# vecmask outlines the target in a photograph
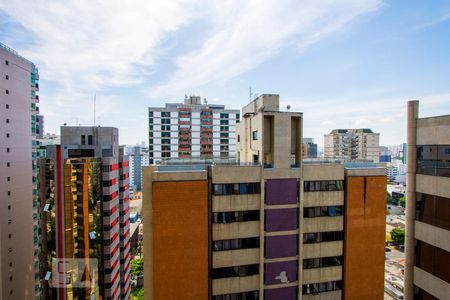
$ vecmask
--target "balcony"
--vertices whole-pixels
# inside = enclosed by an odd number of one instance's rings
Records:
[[[342,266],[334,266],[332,267],[326,267],[309,269],[303,270],[303,284],[314,283],[334,281],[342,280]]]
[[[212,292],[213,296],[220,295],[238,293],[250,291],[259,290],[259,281],[260,275],[250,275],[252,276],[238,277],[232,277],[228,278],[216,279],[212,281]]]

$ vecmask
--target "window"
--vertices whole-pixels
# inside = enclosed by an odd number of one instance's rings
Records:
[[[9,65],[9,61],[7,60],[5,60],[5,65]]]
[[[166,139],[161,139],[161,144],[170,144],[170,139],[164,138]]]
[[[9,109],[10,108],[9,104],[6,104],[6,109]]]
[[[7,123],[9,123],[9,119],[7,117],[6,122]]]
[[[229,121],[227,120],[220,120],[220,125],[229,125]]]
[[[7,194],[9,197],[11,195],[11,191],[8,191]]]
[[[253,265],[247,265],[230,267],[218,268],[212,269],[211,274],[212,279],[216,279],[234,277],[241,277],[254,275],[259,274],[259,267],[258,263]]]
[[[324,191],[343,191],[343,180],[333,180],[329,181],[305,181],[304,184],[304,190],[305,192]]]
[[[237,222],[258,221],[260,218],[259,210],[254,210],[250,211],[243,211],[227,212],[223,212],[213,213],[212,219],[212,223],[215,224],[221,223],[223,224]]]
[[[251,291],[249,292],[245,292],[229,294],[213,296],[212,299],[213,300],[255,300],[259,299],[259,291]]]
[[[230,116],[226,113],[221,113],[220,116],[221,119],[226,119]]]
[[[9,75],[5,75],[5,79],[8,80],[9,80]]]
[[[420,174],[438,176],[450,177],[450,145],[422,145],[417,147],[417,173]]]
[[[7,177],[7,181],[9,182],[11,178],[12,177]]]
[[[324,257],[318,258],[304,259],[303,262],[303,269],[309,269],[327,267],[339,266],[342,265],[342,256],[336,256],[334,257]]]
[[[252,138],[253,140],[257,140],[258,138],[258,131],[253,131],[252,134]]]
[[[170,119],[161,119],[161,124],[170,124]]]
[[[304,284],[303,287],[302,294],[305,295],[311,295],[309,294],[315,295],[319,293],[330,291],[341,290],[342,288],[342,281],[332,281],[330,282],[312,283],[308,284]]]
[[[9,219],[8,222],[8,224],[11,224],[11,219]]]
[[[415,240],[415,266],[420,268],[436,277],[437,277],[446,282],[450,282],[450,268],[448,268],[448,263],[450,260],[450,252],[444,250],[440,248],[424,242],[419,240]]]
[[[327,217],[342,216],[343,214],[343,206],[323,206],[319,207],[310,207],[304,208],[304,216],[305,218],[318,217]]]
[[[10,148],[8,146],[6,150],[8,151],[6,152],[10,152]]]
[[[240,135],[238,135],[237,138],[237,142],[240,142]]]
[[[7,162],[7,167],[10,167],[10,162]]]
[[[8,236],[10,240],[12,238],[12,234],[10,234]]]
[[[170,132],[162,132],[161,135],[161,137],[170,137]]]
[[[6,94],[9,94],[9,90],[7,89],[5,90]]]
[[[170,117],[170,112],[161,112],[161,117]]]
[[[303,243],[305,244],[318,243],[323,242],[338,241],[343,240],[343,231],[333,231],[329,232],[324,232],[308,233],[304,233],[303,236]]]
[[[450,230],[450,199],[433,195],[418,193],[416,193],[416,214],[415,219],[422,222],[441,228],[448,230]]]
[[[243,194],[256,194],[260,193],[260,183],[243,183],[237,184],[217,184],[213,185],[213,191],[214,195],[222,195]]]
[[[9,138],[10,136],[10,134],[8,133],[6,133],[6,138]]]
[[[88,135],[88,145],[93,145],[93,136],[92,135]]]
[[[85,145],[86,143],[86,136],[85,135],[81,135],[81,145]]]
[[[241,249],[259,248],[259,237],[254,237],[252,238],[233,239],[227,240],[223,240],[213,241],[212,244],[212,251],[223,251]]]

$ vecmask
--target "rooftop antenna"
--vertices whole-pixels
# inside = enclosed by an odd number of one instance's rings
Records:
[[[287,112],[288,111],[291,109],[291,105],[288,104],[286,108],[287,108]]]
[[[96,125],[96,92],[94,95],[94,128]]]
[[[249,100],[251,103],[252,99],[252,91],[250,86],[249,88],[249,96],[250,98]]]

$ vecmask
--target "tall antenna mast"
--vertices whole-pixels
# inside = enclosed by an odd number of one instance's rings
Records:
[[[249,100],[251,103],[252,99],[252,91],[250,86],[249,88],[249,96],[250,98]]]
[[[96,125],[96,92],[94,95],[94,128]]]

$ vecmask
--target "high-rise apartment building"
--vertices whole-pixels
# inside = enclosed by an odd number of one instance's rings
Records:
[[[144,271],[145,299],[283,299],[382,299],[384,291],[384,260],[386,197],[386,170],[373,164],[331,164],[322,162],[308,163],[302,161],[302,114],[295,112],[279,112],[279,95],[262,95],[242,109],[243,117],[237,128],[237,160],[234,164],[217,162],[210,165],[171,163],[146,167],[143,172],[144,211]]]
[[[302,139],[303,149],[303,157],[306,158],[317,158],[318,156],[318,150],[316,142],[315,144],[313,138],[304,138]]]
[[[132,148],[131,155],[130,153],[129,158],[130,166],[129,164],[130,174],[130,187],[135,191],[142,191],[142,166],[149,166],[149,152],[147,147],[143,147],[139,145],[137,145]]]
[[[379,144],[379,133],[375,133],[370,129],[338,129],[332,130],[330,134],[324,134],[324,150],[325,158],[336,158],[348,161],[367,160],[375,162],[379,162],[380,151]]]
[[[149,107],[149,163],[153,164],[165,159],[225,159],[234,158],[236,151],[236,138],[235,133],[236,123],[239,122],[239,110],[235,110],[225,109],[225,105],[207,104],[206,101],[202,104],[199,96],[186,97],[183,103],[167,103],[164,108],[154,107]]]
[[[35,272],[39,267],[37,262],[39,247],[36,184],[36,117],[39,112],[37,105],[39,101],[37,93],[39,89],[39,79],[38,70],[34,64],[21,56],[15,51],[0,43],[0,205],[0,299],[34,299],[39,297],[39,286],[35,284]]]
[[[130,299],[130,252],[128,178],[128,157],[124,155],[123,148],[118,146],[118,129],[110,127],[71,127],[63,126],[61,130],[61,145],[47,146],[47,157],[40,160],[40,186],[42,237],[41,275],[44,295],[45,299]],[[79,285],[89,281],[92,285]]]
[[[450,295],[450,115],[423,118],[419,118],[419,101],[414,101],[408,102],[407,125],[407,183],[406,206],[406,238],[405,242],[406,254],[405,277],[405,299],[449,299]]]

